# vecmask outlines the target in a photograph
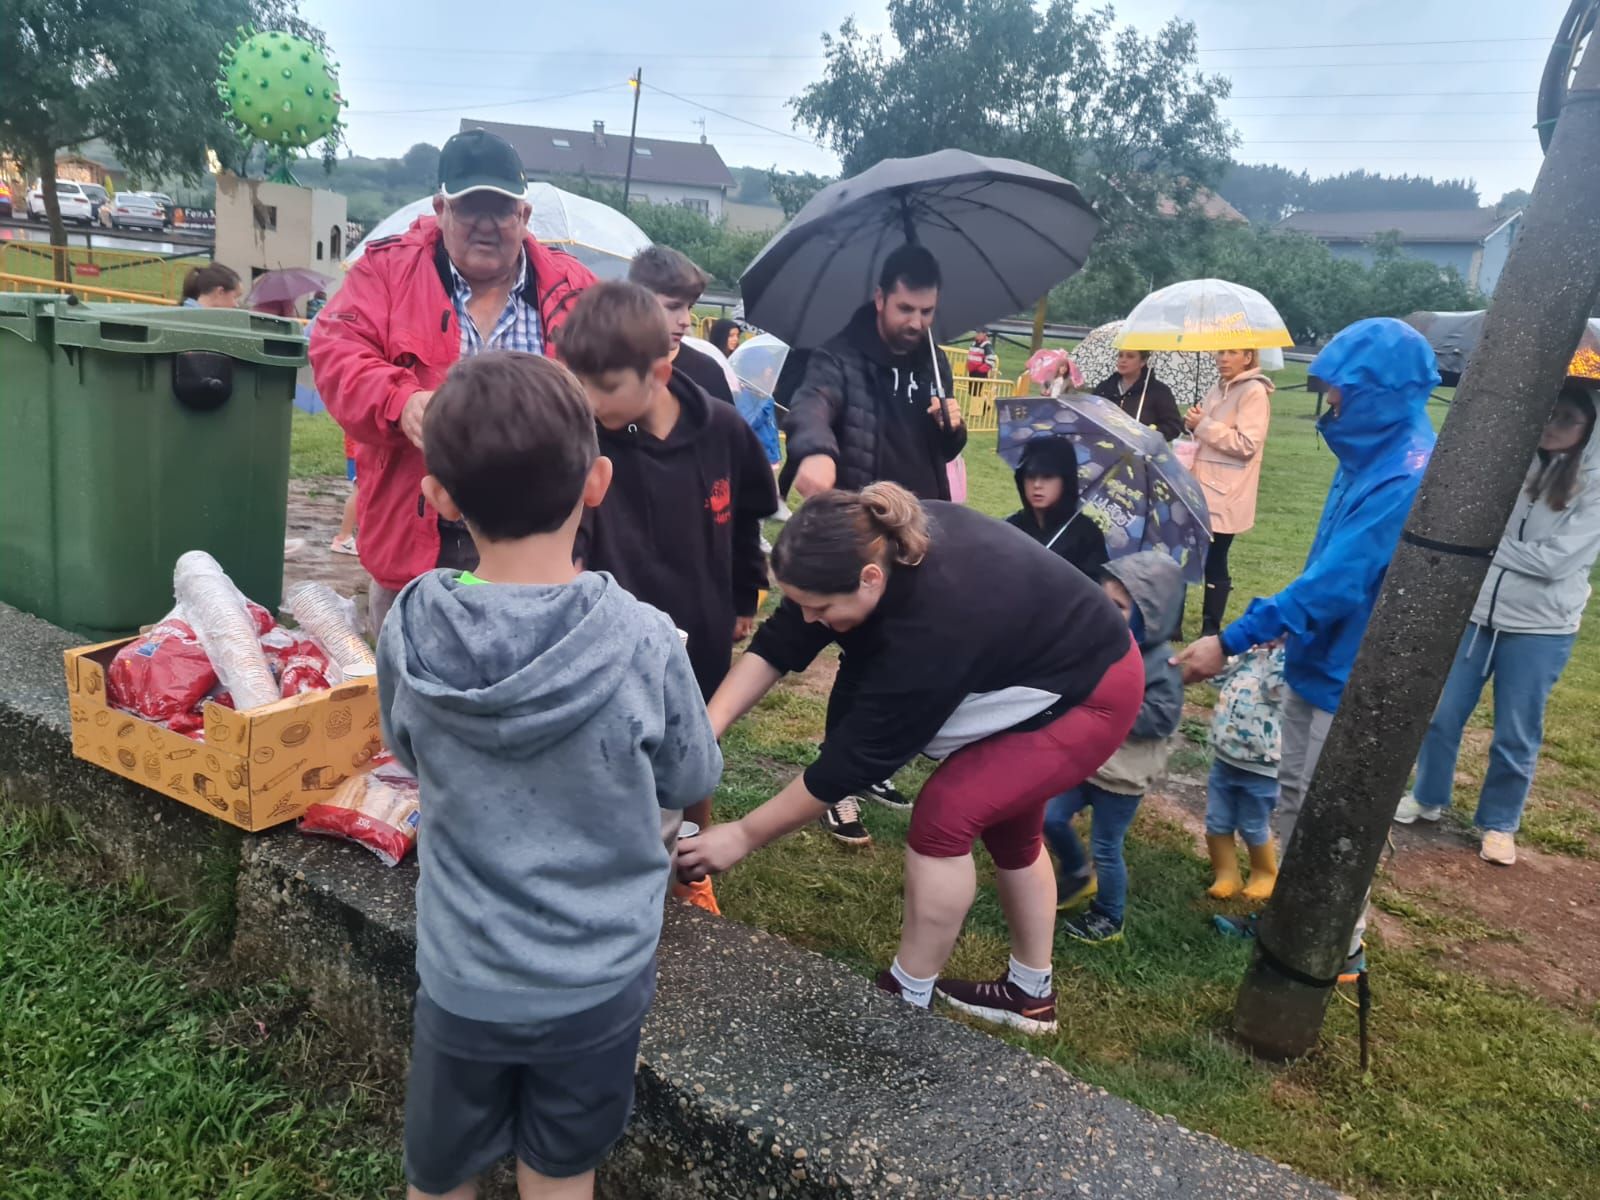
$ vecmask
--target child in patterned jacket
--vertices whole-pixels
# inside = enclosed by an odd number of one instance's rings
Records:
[[[1210,740],[1215,755],[1207,786],[1206,841],[1215,879],[1206,893],[1217,900],[1241,895],[1256,902],[1270,897],[1278,874],[1269,821],[1277,800],[1281,714],[1284,695],[1284,651],[1281,645],[1262,645],[1236,657],[1216,682],[1221,686],[1210,729]],[[1250,862],[1250,881],[1242,887],[1234,836],[1236,831],[1245,840]]]

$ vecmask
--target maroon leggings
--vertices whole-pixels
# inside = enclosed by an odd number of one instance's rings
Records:
[[[916,801],[907,844],[919,854],[940,859],[969,854],[980,836],[998,869],[1019,870],[1033,865],[1041,850],[1044,814],[1048,800],[1087,781],[1126,739],[1143,699],[1144,672],[1141,655],[1130,639],[1128,652],[1108,669],[1090,696],[1048,725],[1034,731],[995,734],[960,749],[943,762],[928,780]]]

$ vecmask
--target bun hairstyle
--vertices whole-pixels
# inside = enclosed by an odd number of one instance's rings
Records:
[[[888,572],[897,566],[915,567],[922,562],[931,544],[926,513],[914,495],[897,484],[879,481],[856,492],[832,490],[811,497],[785,525],[773,549],[771,561],[774,575],[788,585],[821,595],[851,594],[859,590],[861,569],[874,562]]]

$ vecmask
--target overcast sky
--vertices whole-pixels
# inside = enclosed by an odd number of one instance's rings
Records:
[[[632,104],[626,78],[642,66],[645,85],[638,120],[641,135],[690,140],[704,132],[729,164],[834,171],[838,162],[792,125],[785,102],[821,72],[820,36],[852,14],[866,31],[885,28],[884,7],[868,0],[747,0],[735,4],[667,5],[639,0],[574,0],[526,5],[513,21],[506,5],[485,0],[302,0],[305,15],[325,29],[340,64],[351,146],[357,154],[394,156],[419,140],[440,144],[463,116],[585,129],[596,119],[625,134]],[[1512,188],[1531,186],[1540,159],[1532,124],[1540,68],[1567,0],[1369,0],[1304,4],[1273,0],[1121,0],[1116,17],[1148,33],[1174,14],[1196,22],[1203,67],[1230,76],[1234,93],[1224,110],[1243,140],[1235,155],[1243,162],[1276,162],[1320,176],[1354,168],[1475,179],[1487,204]]]

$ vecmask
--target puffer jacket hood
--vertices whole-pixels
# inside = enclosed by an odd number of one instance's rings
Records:
[[[609,576],[588,572],[568,587],[488,587],[462,585],[453,573],[439,571],[420,577],[395,603],[402,620],[385,620],[384,633],[404,643],[392,658],[403,674],[411,702],[425,710],[435,730],[476,749],[512,759],[534,758],[590,720],[610,699],[631,669],[634,648],[605,632],[630,618],[634,602]]]
[[[1399,320],[1378,318],[1357,322],[1336,336],[1312,363],[1308,373],[1340,389],[1341,406],[1323,417],[1318,428],[1339,462],[1304,568],[1296,579],[1273,597],[1257,598],[1222,634],[1223,648],[1229,655],[1285,637],[1285,677],[1289,686],[1310,704],[1328,713],[1336,710],[1399,538],[1427,466],[1436,438],[1425,411],[1428,397],[1439,378],[1432,349],[1419,333]]]
[[[1178,634],[1185,591],[1182,568],[1166,553],[1159,551],[1142,551],[1110,561],[1102,570],[1102,575],[1116,579],[1126,588],[1142,616],[1143,630],[1139,643],[1141,651],[1170,641]]]
[[[1600,551],[1600,430],[1594,430],[1580,452],[1582,456],[1578,487],[1561,511],[1554,510],[1546,499],[1532,500],[1524,486],[1516,502],[1476,602],[1471,621],[1496,633],[1569,634],[1578,630],[1591,594],[1589,577]]]

